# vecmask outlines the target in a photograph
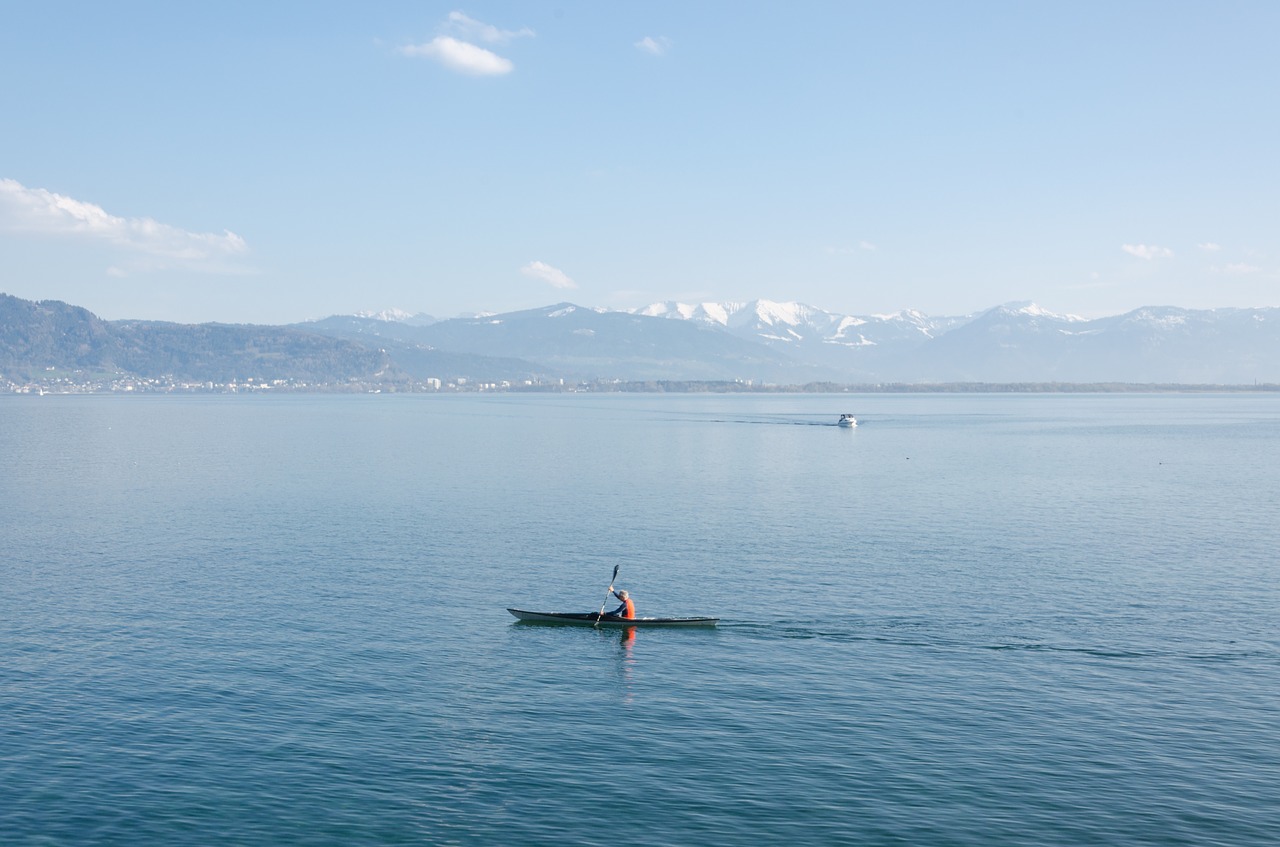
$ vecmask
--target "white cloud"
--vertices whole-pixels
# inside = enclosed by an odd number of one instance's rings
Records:
[[[511,61],[475,45],[446,36],[438,36],[431,41],[420,45],[410,45],[399,48],[402,54],[411,57],[423,57],[431,59],[453,71],[472,76],[494,76],[508,74],[515,67]]]
[[[873,251],[877,249],[877,245],[865,240],[859,241],[859,247],[864,250]]]
[[[656,38],[647,36],[633,44],[637,48],[656,56],[663,56],[670,50],[673,45],[672,40],[663,35]]]
[[[233,269],[219,265],[227,259],[246,253],[249,248],[242,237],[228,230],[221,234],[191,232],[147,218],[124,218],[109,214],[102,207],[38,188],[28,188],[13,179],[0,179],[0,229],[103,241],[151,257],[150,268],[160,268],[178,264],[194,269],[228,271]],[[118,267],[108,271],[114,275],[124,274]]]
[[[1221,268],[1215,267],[1212,269],[1216,272],[1238,275],[1256,273],[1260,271],[1260,267],[1244,263],[1229,263]]]
[[[1211,242],[1197,244],[1199,249],[1210,252],[1214,252],[1218,251],[1222,248],[1219,244]]]
[[[1122,249],[1126,252],[1137,257],[1147,260],[1159,258],[1168,258],[1174,255],[1172,250],[1168,248],[1154,245],[1136,244],[1123,244]]]
[[[503,44],[515,38],[535,37],[534,31],[528,28],[517,30],[503,30],[472,18],[460,11],[454,11],[437,27],[440,34],[427,43],[400,47],[398,51],[404,56],[428,58],[455,72],[473,76],[500,76],[511,72],[515,66],[510,60],[473,43],[479,41],[491,44]]]
[[[558,289],[577,289],[576,283],[562,271],[541,261],[533,261],[520,269],[521,273],[543,281]]]
[[[466,38],[476,39],[490,43],[505,43],[513,38],[534,37],[536,32],[526,27],[519,30],[503,30],[476,20],[460,11],[453,11],[448,16],[444,28]]]

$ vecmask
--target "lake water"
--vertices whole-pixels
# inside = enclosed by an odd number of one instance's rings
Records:
[[[85,397],[0,398],[0,842],[6,845],[745,844],[832,845],[1273,845],[1280,841],[1280,395],[479,396]],[[615,631],[516,624],[504,607],[595,612],[616,564],[642,615],[720,615],[718,629]],[[843,410],[860,416],[856,431],[833,426]]]

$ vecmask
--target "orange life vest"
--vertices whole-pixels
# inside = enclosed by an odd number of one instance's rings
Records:
[[[633,601],[629,597],[623,601],[625,604],[625,609],[620,616],[625,619],[635,619],[635,609]]]

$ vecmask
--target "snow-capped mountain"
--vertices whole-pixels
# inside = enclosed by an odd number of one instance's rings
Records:
[[[423,312],[413,313],[395,307],[379,311],[366,311],[356,312],[353,317],[405,324],[411,326],[427,326],[439,321],[435,317]]]
[[[914,310],[906,310],[887,315],[843,315],[796,302],[777,302],[766,299],[747,302],[685,304],[676,302],[656,303],[633,312],[649,316],[688,320],[719,325],[739,335],[786,344],[816,340],[845,347],[863,347],[877,344],[888,338],[907,338],[924,341],[962,322],[968,318],[931,317]]]
[[[866,378],[874,378],[885,362],[900,359],[930,340],[971,319],[967,317],[931,317],[912,309],[886,315],[842,315],[800,303],[755,300],[747,302],[685,304],[676,302],[655,303],[635,312],[643,315],[696,322],[720,327],[739,337],[759,342],[813,364],[836,368]]]
[[[787,334],[779,337],[786,341],[795,336],[795,328],[807,326],[828,327],[833,320],[839,320],[839,316],[796,302],[781,303],[767,300],[740,302],[685,304],[672,301],[654,304],[633,312],[649,316],[699,321],[740,330],[745,327],[768,328]]]
[[[742,338],[755,340],[807,363],[845,373],[849,379],[871,382],[1114,382],[1239,383],[1280,380],[1280,308],[1188,310],[1171,307],[1145,307],[1122,315],[1089,320],[1072,315],[1055,314],[1031,302],[1008,303],[968,316],[936,317],[909,310],[886,315],[840,315],[802,304],[759,300],[745,303],[657,303],[637,311],[641,314],[715,326]]]

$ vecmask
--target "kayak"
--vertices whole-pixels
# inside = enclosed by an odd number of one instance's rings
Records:
[[[522,622],[553,624],[595,626],[598,622],[600,626],[622,627],[639,626],[689,626],[714,627],[720,619],[711,617],[678,617],[670,618],[640,617],[632,619],[622,618],[607,614],[601,616],[596,613],[571,613],[537,612],[508,608],[509,612]]]
[[[609,614],[537,612],[508,608],[509,612],[522,622],[594,626],[598,622],[600,626],[624,627],[633,626],[715,626],[720,619],[711,617],[677,617],[669,618],[641,617],[629,619],[614,616]]]

